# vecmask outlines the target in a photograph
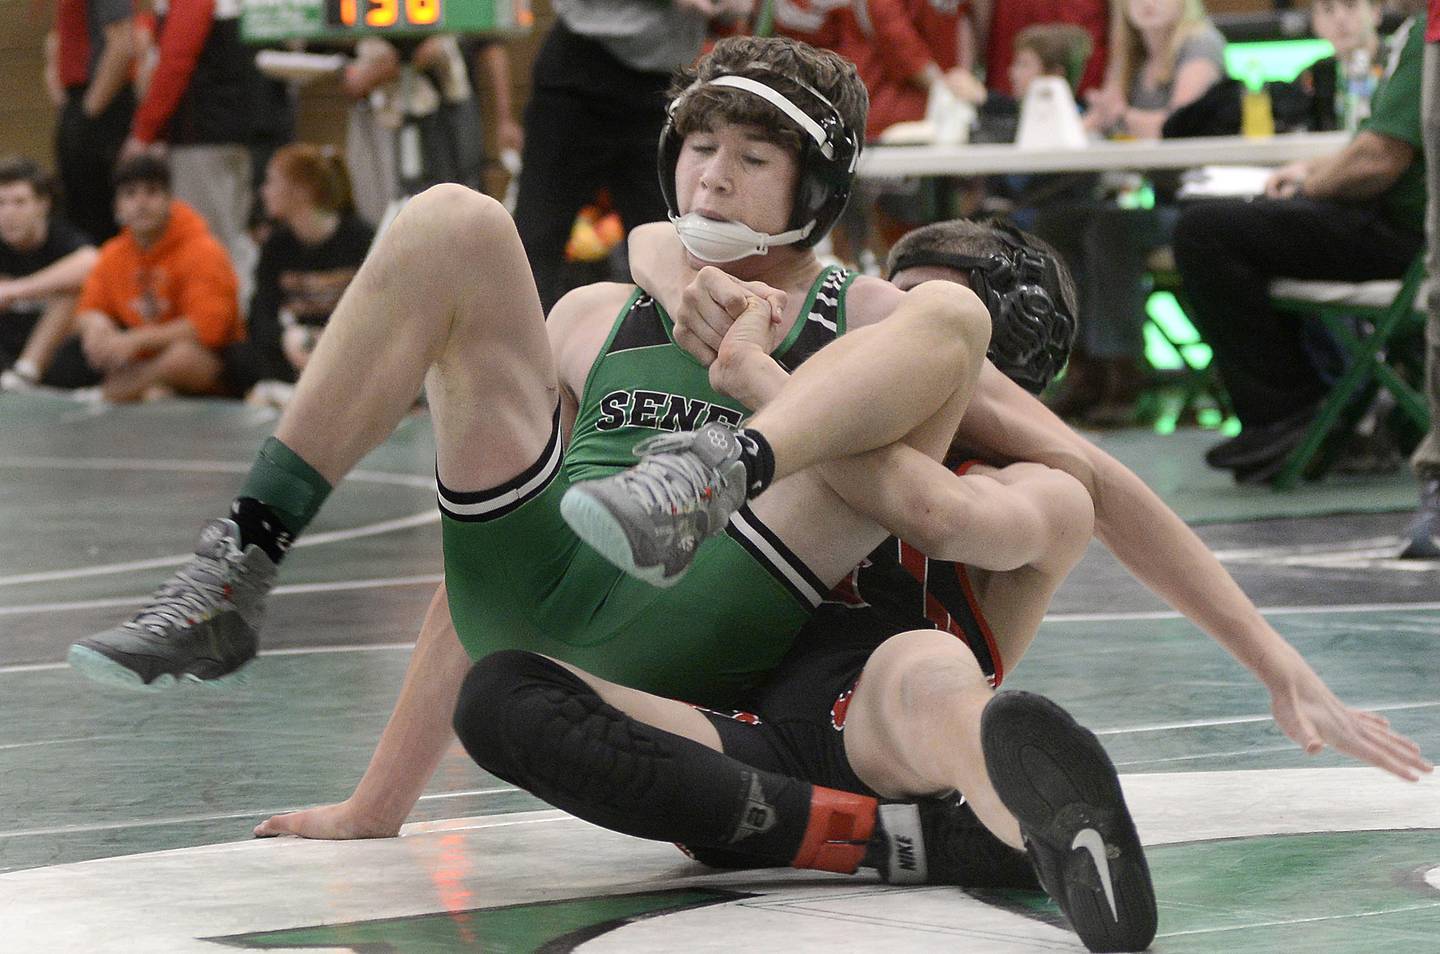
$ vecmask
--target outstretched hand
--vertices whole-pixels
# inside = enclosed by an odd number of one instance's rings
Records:
[[[359,817],[359,813],[347,801],[340,803],[272,816],[255,827],[252,833],[257,837],[271,837],[287,835],[310,839],[329,840],[341,840],[395,837],[399,832],[399,825],[378,824],[372,820]]]
[[[1288,667],[1283,674],[1267,681],[1274,718],[1284,732],[1310,755],[1319,754],[1326,746],[1382,769],[1408,781],[1418,781],[1422,773],[1432,773],[1434,766],[1422,756],[1418,744],[1390,728],[1388,720],[1380,715],[1351,708],[1340,701],[1309,666],[1302,662]]]

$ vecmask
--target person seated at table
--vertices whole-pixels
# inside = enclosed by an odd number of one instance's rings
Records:
[[[1377,30],[1384,12],[1381,3],[1370,0],[1315,0],[1310,9],[1311,29],[1315,36],[1330,43],[1334,51],[1332,55],[1316,60],[1295,79],[1310,97],[1311,106],[1309,128],[1318,131],[1328,131],[1346,127],[1347,69],[1363,65],[1367,68],[1380,68],[1386,59]]]
[[[986,101],[993,115],[999,113],[1008,100],[1011,113],[1016,115],[1033,82],[1042,77],[1057,77],[1064,80],[1078,100],[1080,82],[1092,54],[1091,35],[1081,27],[1061,22],[1030,25],[1016,35],[1014,55],[1009,66],[1010,88],[1015,92],[1015,100],[1004,94],[991,91]],[[982,201],[982,211],[989,214],[1002,214],[1019,227],[1032,229],[1039,208],[1046,205],[1087,201],[1097,186],[1098,178],[1090,173],[1065,174],[1012,174],[991,177],[986,184],[986,195]]]
[[[337,151],[297,142],[279,149],[269,162],[260,192],[266,213],[275,225],[261,249],[248,315],[246,340],[230,345],[221,353],[226,389],[237,396],[251,396],[260,382],[294,383],[305,366],[333,309],[364,259],[374,233],[356,214],[344,161]],[[266,388],[267,393],[282,393],[288,389]]]
[[[971,14],[978,46],[984,53],[986,87],[991,94],[1022,99],[1024,94],[1011,67],[1020,50],[1019,35],[1034,26],[1068,25],[1077,27],[1085,32],[1094,55],[1082,64],[1080,75],[1072,79],[1079,100],[1098,90],[1107,74],[1108,64],[1107,41],[1112,31],[1112,19],[1119,7],[1110,0],[970,0]]]
[[[1064,80],[1078,98],[1080,81],[1092,56],[1093,44],[1090,35],[1084,29],[1070,24],[1056,23],[1033,24],[1018,33],[1015,39],[1014,54],[1008,70],[1013,99],[1023,102],[1033,81],[1042,77],[1057,77]]]
[[[1372,113],[1345,147],[1333,154],[1284,166],[1273,173],[1260,200],[1212,200],[1185,207],[1174,235],[1175,258],[1191,308],[1190,317],[1213,350],[1214,361],[1243,427],[1239,435],[1210,448],[1204,459],[1214,468],[1231,470],[1239,483],[1268,483],[1301,440],[1328,388],[1313,350],[1305,348],[1302,320],[1277,313],[1270,303],[1268,284],[1277,277],[1353,282],[1400,277],[1423,247],[1426,200],[1420,106],[1425,17],[1423,10],[1402,23],[1390,41],[1398,53],[1372,99]]]
[[[1086,319],[1066,377],[1049,401],[1056,413],[1074,422],[1096,426],[1120,426],[1136,421],[1135,403],[1145,382],[1142,372],[1144,309],[1148,295],[1147,262],[1152,253],[1169,242],[1178,213],[1172,201],[1175,177],[1153,177],[1157,200],[1153,208],[1122,208],[1106,198],[1049,206],[1036,216],[1033,231],[1060,250],[1079,282]],[[1127,0],[1124,18],[1118,18],[1111,38],[1110,77],[1105,88],[1092,99],[1084,120],[1089,129],[1137,138],[1156,138],[1170,113],[1198,99],[1223,76],[1224,39],[1207,18],[1200,0]]]

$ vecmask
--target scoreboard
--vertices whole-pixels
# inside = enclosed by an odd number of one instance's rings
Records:
[[[345,40],[368,36],[420,37],[434,33],[487,34],[520,34],[528,31],[534,22],[528,0],[243,0],[241,24],[242,36],[248,42],[261,44],[292,40]]]

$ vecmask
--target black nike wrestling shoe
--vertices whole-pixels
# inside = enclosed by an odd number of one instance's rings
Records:
[[[960,792],[952,792],[947,795],[903,801],[882,799],[878,807],[876,831],[872,837],[873,864],[884,881],[894,884],[947,884],[970,888],[1008,888],[1042,890],[1026,854],[999,840],[981,823]]]
[[[1157,910],[1150,873],[1113,764],[1095,736],[1054,703],[1041,696],[1016,690],[999,693],[984,708],[981,725],[982,744],[987,771],[999,798],[1017,819],[1039,882],[1060,907],[1089,950],[1097,952],[1141,951],[1148,947],[1157,931]]]

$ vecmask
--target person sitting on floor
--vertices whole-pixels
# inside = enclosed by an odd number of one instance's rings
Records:
[[[0,162],[0,370],[0,391],[27,391],[35,388],[53,353],[67,334],[78,294],[97,257],[92,241],[68,222],[52,217],[53,186],[51,177],[30,159],[12,158]]]
[[[236,277],[225,251],[194,210],[171,195],[169,167],[165,161],[146,153],[121,162],[115,171],[116,213],[123,232],[101,246],[98,262],[83,287],[74,324],[74,335],[61,346],[41,383],[57,387],[83,389],[83,395],[120,403],[172,394],[210,394],[218,392],[221,366],[218,350],[241,336],[238,312]]]
[[[255,389],[263,381],[293,384],[307,363],[334,308],[363,261],[375,232],[356,215],[343,159],[335,151],[297,142],[281,148],[269,162],[260,194],[267,214],[276,225],[262,246],[248,315],[246,340],[229,345],[221,354],[227,392],[257,399]],[[288,389],[266,388],[274,395]]]

